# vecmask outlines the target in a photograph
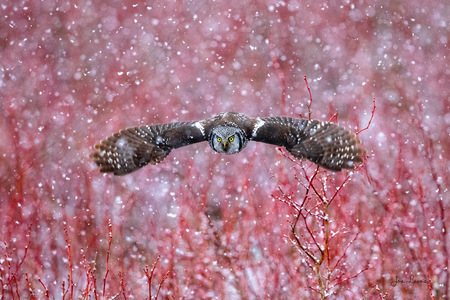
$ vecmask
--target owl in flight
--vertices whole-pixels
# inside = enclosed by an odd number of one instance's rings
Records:
[[[148,164],[158,164],[174,149],[196,143],[208,141],[211,148],[217,152],[227,154],[234,154],[243,150],[249,141],[257,141],[284,147],[295,157],[302,160],[307,159],[327,169],[339,172],[342,168],[353,169],[356,163],[360,163],[365,152],[355,134],[333,123],[312,120],[281,117],[252,118],[240,113],[232,112],[226,112],[204,120],[193,122],[183,122],[155,125],[149,125],[125,129],[102,141],[95,146],[96,150],[91,155],[101,172],[110,172],[116,175],[124,175],[139,169]]]

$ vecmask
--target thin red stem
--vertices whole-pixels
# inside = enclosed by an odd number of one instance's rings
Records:
[[[112,241],[112,228],[111,219],[108,219],[108,246],[106,262],[106,271],[103,282],[103,290],[102,294],[104,298],[105,297],[106,289],[106,282],[109,271],[109,264],[110,252]]]
[[[170,271],[168,271],[164,277],[162,279],[159,285],[156,296],[155,295],[155,300],[157,300],[158,296],[160,292],[160,290],[162,286],[162,285],[164,282],[168,277],[170,273]]]
[[[118,274],[120,278],[120,284],[122,292],[122,294],[125,300],[127,299],[125,291],[125,287],[123,275],[120,271]]]
[[[373,107],[370,120],[369,119],[368,125],[364,128],[356,132],[356,134],[358,134],[362,132],[363,131],[367,130],[369,128],[374,116],[375,111],[376,107],[375,97],[374,99],[373,97]]]
[[[151,293],[152,295],[151,286],[151,281],[157,264],[160,259],[160,255],[159,254],[153,265],[151,272],[149,274],[148,266],[146,266],[144,270],[143,270],[147,278],[149,288],[148,295],[149,298],[147,299],[151,300]]]
[[[304,79],[304,80],[306,84],[307,89],[309,93],[310,101],[308,107],[308,119],[311,120],[311,114],[312,98],[312,94],[310,89],[309,86],[307,79],[307,77],[305,74]]]
[[[64,227],[65,237],[66,244],[67,248],[67,253],[69,269],[68,283],[68,287],[67,292],[66,290],[64,294],[64,281],[63,284],[63,300],[65,296],[70,290],[70,298],[68,299],[73,299],[73,268],[71,254],[71,247],[68,235],[68,232],[66,227]]]
[[[49,300],[49,292],[47,288],[40,278],[39,277],[38,281],[42,286],[44,290],[44,294],[47,300],[48,298]]]

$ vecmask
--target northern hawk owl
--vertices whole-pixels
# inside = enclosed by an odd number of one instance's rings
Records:
[[[232,154],[242,151],[249,141],[257,141],[284,147],[295,157],[299,159],[307,159],[327,169],[339,172],[342,168],[353,169],[357,163],[362,162],[364,150],[355,134],[335,124],[323,121],[283,117],[252,118],[240,113],[232,112],[226,112],[204,120],[193,122],[183,122],[155,125],[149,125],[125,129],[102,141],[95,146],[96,150],[91,156],[99,167],[101,172],[111,172],[115,175],[122,175],[130,173],[148,164],[158,164],[174,149],[207,140],[211,146],[217,153]]]

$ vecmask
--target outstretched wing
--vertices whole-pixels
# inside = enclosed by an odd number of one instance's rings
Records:
[[[177,148],[199,142],[205,141],[205,137],[202,122],[180,122],[160,125],[146,126],[125,129],[102,141],[94,147],[97,149],[91,155],[95,162],[100,168],[100,172],[111,172],[115,175],[124,175],[132,172],[148,164],[156,164],[162,161],[169,154],[171,150]]]
[[[343,168],[348,169],[353,169],[356,163],[362,162],[362,156],[365,152],[363,148],[359,145],[360,142],[355,134],[333,123],[317,121],[318,120],[296,119],[285,117],[270,117],[266,118],[257,118],[253,126],[252,140],[276,145],[285,147],[293,156],[299,159],[307,159],[325,168],[335,171],[339,171]]]

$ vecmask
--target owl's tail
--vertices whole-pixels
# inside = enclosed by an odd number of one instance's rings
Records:
[[[298,144],[289,149],[289,152],[297,158],[303,159],[307,159],[327,169],[334,171],[340,171],[342,168],[347,169],[354,169],[357,163],[361,163],[365,150],[360,146],[360,142],[355,134],[343,128],[332,123],[328,123],[312,121],[305,129],[306,137]]]

